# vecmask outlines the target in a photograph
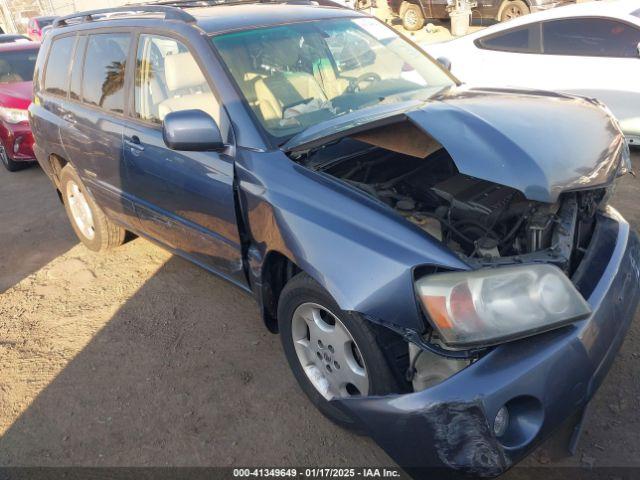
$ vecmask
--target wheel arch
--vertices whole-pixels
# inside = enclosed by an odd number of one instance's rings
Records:
[[[401,18],[408,5],[413,4],[419,6],[425,19],[429,17],[429,12],[428,8],[423,0],[403,0],[400,6],[398,14]]]
[[[64,158],[56,154],[51,154],[48,158],[49,165],[51,172],[52,177],[59,199],[64,204],[62,194],[60,188],[60,175],[62,170],[69,162]]]
[[[500,19],[504,10],[508,4],[512,2],[514,0],[503,0],[500,6],[496,15],[495,20],[500,21]],[[522,0],[527,6],[531,12],[531,0]]]
[[[264,323],[268,330],[273,333],[278,333],[277,312],[278,303],[282,290],[288,281],[299,272],[303,271],[299,266],[284,254],[276,250],[271,250],[266,255],[260,273],[260,298],[261,312]]]

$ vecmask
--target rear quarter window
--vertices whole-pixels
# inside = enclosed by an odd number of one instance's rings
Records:
[[[89,36],[85,58],[82,85],[82,96],[85,103],[116,113],[124,113],[124,91],[126,63],[131,42],[131,36],[127,33],[109,33],[107,34],[97,34]]]
[[[67,92],[68,84],[68,76],[69,60],[72,54],[75,40],[75,36],[69,36],[53,40],[46,66],[44,78],[44,90],[50,94],[65,96]]]
[[[507,52],[528,53],[540,53],[540,24],[536,23],[511,29],[477,39],[475,43],[478,47],[482,49]]]

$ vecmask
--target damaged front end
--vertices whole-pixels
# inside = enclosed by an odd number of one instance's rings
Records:
[[[414,475],[434,474],[454,476],[455,472],[490,477],[500,474],[522,459],[544,440],[564,427],[569,427],[574,446],[580,430],[580,423],[568,425],[581,415],[607,373],[623,341],[638,306],[640,283],[640,247],[637,236],[614,210],[610,208],[598,213],[591,245],[572,277],[573,283],[588,302],[591,312],[586,318],[551,331],[498,345],[478,354],[473,360],[449,359],[445,362],[458,362],[460,369],[449,369],[449,377],[441,360],[423,366],[427,376],[434,371],[442,375],[434,381],[429,377],[411,393],[376,397],[342,399],[334,401],[353,420],[356,427],[369,435],[400,465]]]
[[[628,149],[614,119],[595,102],[568,96],[536,92],[453,89],[420,106],[414,104],[375,113],[370,119],[337,119],[343,123],[304,132],[283,147],[297,162],[351,186],[390,209],[420,232],[456,254],[471,272],[448,272],[435,265],[415,265],[413,273],[425,328],[420,331],[363,313],[365,317],[398,333],[408,341],[407,381],[413,393],[381,397],[335,400],[363,431],[370,433],[404,469],[444,467],[484,476],[494,476],[509,468],[590,399],[615,355],[638,303],[638,240],[627,224],[608,204],[616,177],[630,171]],[[486,295],[486,278],[512,271],[516,272],[497,281],[511,305]],[[515,300],[522,292],[535,298],[531,306]],[[474,283],[453,280],[476,275],[481,278]],[[521,281],[528,282],[521,290],[504,288]]]

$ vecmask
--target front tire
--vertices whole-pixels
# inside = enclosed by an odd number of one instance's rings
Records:
[[[16,172],[23,169],[28,167],[32,164],[28,162],[16,162],[9,158],[4,147],[0,145],[0,160],[6,169],[10,172]]]
[[[99,252],[107,251],[123,244],[125,240],[126,231],[109,220],[87,191],[75,169],[68,163],[62,170],[60,176],[60,186],[67,216],[77,236],[85,246],[91,250]]]
[[[522,0],[512,0],[506,2],[501,12],[500,21],[505,21],[525,15],[530,13],[530,9],[526,3]]]
[[[368,322],[359,315],[341,310],[333,299],[321,286],[305,273],[300,273],[290,280],[283,289],[278,306],[278,321],[281,340],[286,358],[299,385],[315,406],[332,421],[343,427],[353,427],[350,421],[330,400],[340,398],[371,395],[382,395],[398,391],[398,384]]]
[[[407,3],[404,7],[401,16],[403,26],[406,30],[411,31],[418,31],[424,26],[425,22],[425,18],[421,9],[419,5],[412,3]]]

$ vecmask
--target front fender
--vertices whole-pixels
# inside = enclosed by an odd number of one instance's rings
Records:
[[[252,285],[259,284],[265,258],[272,251],[280,252],[313,278],[329,292],[343,310],[359,312],[369,317],[422,332],[424,327],[414,293],[413,284],[413,270],[416,266],[428,265],[451,269],[469,269],[469,267],[440,243],[375,200],[335,179],[305,168],[295,163],[279,151],[262,153],[239,151],[236,169],[240,204],[250,243],[248,261]]]

